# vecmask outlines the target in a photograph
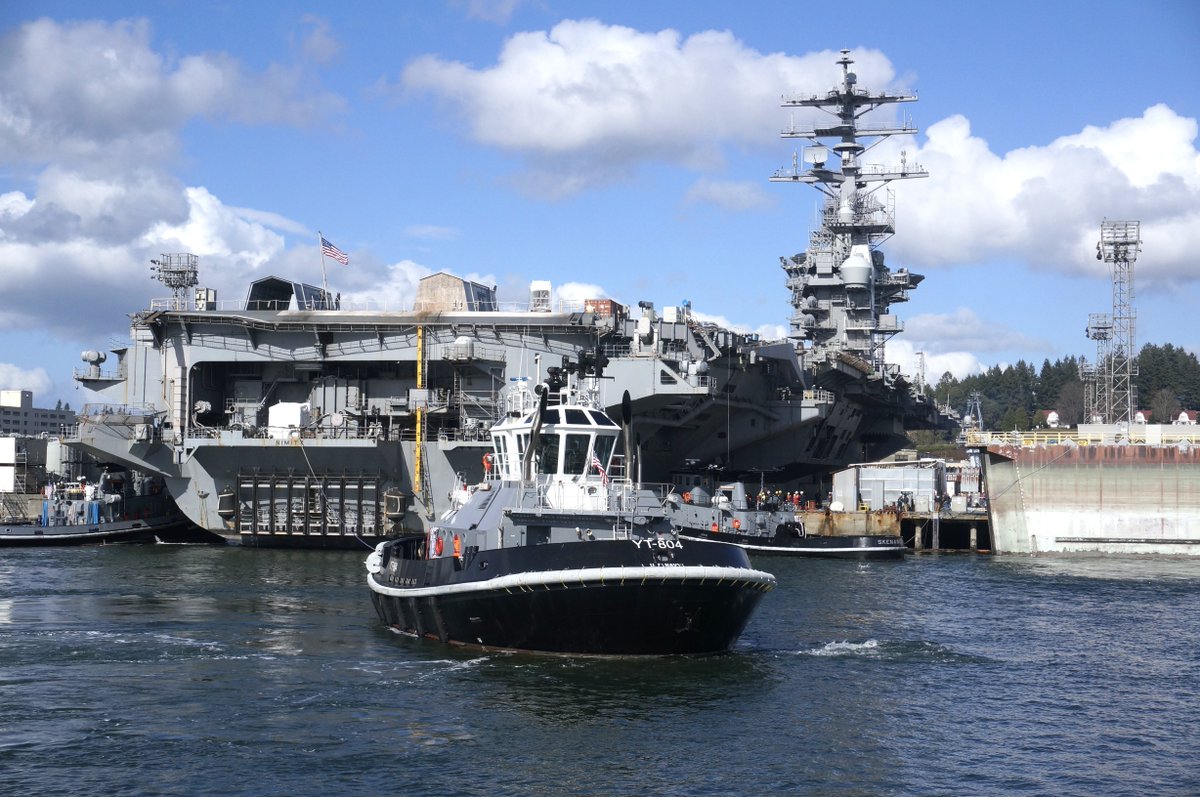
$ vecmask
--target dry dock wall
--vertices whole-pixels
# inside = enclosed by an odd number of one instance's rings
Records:
[[[1200,445],[1097,444],[1007,445],[993,443],[986,447],[985,480],[989,500],[993,550],[999,553],[1075,552],[1183,554],[1200,555]]]

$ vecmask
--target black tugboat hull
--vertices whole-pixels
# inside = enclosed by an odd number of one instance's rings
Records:
[[[717,542],[734,545],[752,554],[849,559],[903,559],[907,548],[900,537],[888,535],[858,535],[838,536],[820,535],[768,537],[722,533],[712,533],[689,529],[678,529],[681,537],[700,542]]]
[[[0,526],[0,547],[34,547],[67,546],[154,542],[158,539],[172,539],[176,536],[186,534],[190,525],[180,514],[178,518],[160,521],[152,519],[121,521],[88,525],[66,526],[10,525]]]
[[[453,558],[384,562],[381,574],[371,576],[372,598],[379,616],[390,626],[405,633],[485,649],[616,656],[723,653],[735,643],[761,597],[774,586],[773,576],[751,569],[744,551],[730,546],[699,546],[672,541],[654,541],[622,541],[562,544],[469,553],[459,562]]]

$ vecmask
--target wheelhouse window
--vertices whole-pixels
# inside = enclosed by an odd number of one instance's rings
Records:
[[[589,413],[596,424],[602,426],[608,426],[610,427],[618,425],[604,414],[594,410],[590,410]]]
[[[539,474],[553,474],[558,472],[558,465],[560,441],[559,434],[544,434],[539,436],[535,450],[536,469]]]
[[[579,475],[583,474],[588,463],[587,455],[591,435],[583,433],[567,433],[564,451],[564,458],[563,473],[569,475]]]
[[[512,472],[521,474],[518,476],[523,479],[525,478],[523,462],[524,462],[524,454],[527,447],[529,437],[528,433],[516,434],[516,450],[512,454]]]
[[[496,464],[502,472],[508,469],[507,451],[508,447],[508,439],[501,434],[493,439],[493,443],[496,454]]]
[[[615,445],[616,437],[612,435],[597,435],[595,442],[595,455],[606,469],[608,467],[609,459],[613,450]]]

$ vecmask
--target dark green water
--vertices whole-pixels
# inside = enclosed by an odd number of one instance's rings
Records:
[[[0,551],[0,795],[766,795],[1196,795],[1200,784],[1200,561],[915,556],[894,564],[756,559],[779,578],[732,655],[697,659],[601,660],[475,654],[394,635],[379,624],[370,605],[361,554],[176,546],[114,546],[84,549]]]

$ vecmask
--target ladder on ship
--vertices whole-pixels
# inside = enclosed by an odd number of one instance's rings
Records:
[[[31,519],[27,512],[27,503],[23,497],[15,493],[0,493],[0,522],[9,523],[22,523],[27,522]]]
[[[31,491],[28,484],[27,463],[27,452],[19,448],[15,453],[13,468],[13,477],[12,492],[0,492],[0,522],[11,523],[22,523],[27,522],[32,519],[28,513],[28,503],[24,496]]]

